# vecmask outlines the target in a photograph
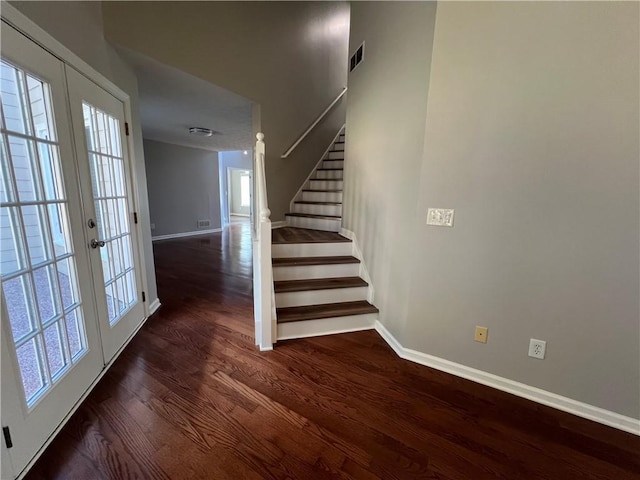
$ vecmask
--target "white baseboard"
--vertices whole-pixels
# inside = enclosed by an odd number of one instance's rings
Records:
[[[148,316],[150,316],[154,314],[159,308],[161,305],[159,298],[156,298],[156,299],[149,303],[149,311]]]
[[[231,216],[247,217],[246,218],[250,217],[250,214],[238,213],[230,213],[230,217]]]
[[[152,236],[152,241],[154,241],[170,239],[186,237],[201,235],[214,233],[221,232],[223,228],[212,229],[202,230],[187,232],[172,234],[157,236]]]
[[[378,320],[374,328],[401,358],[479,383],[544,405],[636,435],[640,435],[640,420],[629,417],[547,391],[447,360],[403,347],[398,341]]]
[[[275,222],[271,222],[271,225],[272,229],[281,228],[287,226],[287,222],[285,221],[279,221]]]

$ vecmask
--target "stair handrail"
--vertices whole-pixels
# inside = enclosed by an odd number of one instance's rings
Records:
[[[307,129],[291,146],[286,152],[281,155],[281,158],[287,158],[293,151],[302,141],[315,127],[326,115],[340,99],[344,96],[347,91],[347,87],[344,87],[342,91],[338,95],[332,102],[316,119]]]
[[[270,216],[271,212],[268,206],[266,183],[264,134],[258,132],[254,158],[255,162],[254,169],[256,180],[256,209],[258,216],[256,222],[256,241],[254,245],[254,254],[257,258],[254,264],[254,293],[254,310],[256,326],[256,342],[263,351],[272,349],[275,338],[276,325],[271,247],[272,239],[272,230]]]

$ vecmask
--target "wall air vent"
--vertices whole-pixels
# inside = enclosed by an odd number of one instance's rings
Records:
[[[198,228],[207,228],[211,226],[211,224],[210,220],[198,220],[197,223]]]
[[[351,72],[362,62],[364,54],[364,41],[358,48],[355,52],[350,58],[350,64],[349,71]]]

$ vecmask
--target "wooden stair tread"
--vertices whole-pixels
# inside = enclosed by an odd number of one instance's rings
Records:
[[[285,213],[285,216],[299,217],[324,219],[333,220],[341,219],[342,217],[341,216],[323,215],[312,214],[298,213]]]
[[[363,314],[378,313],[379,310],[368,302],[364,301],[343,302],[327,304],[280,308],[277,309],[277,322],[281,323],[310,320]]]
[[[296,201],[293,203],[298,204],[317,205],[330,205],[335,206],[342,205],[342,203],[340,202],[324,202],[304,201]]]
[[[360,260],[352,256],[320,256],[318,257],[292,257],[274,258],[272,259],[273,267],[307,266],[318,265],[349,264],[360,263]]]
[[[306,192],[321,192],[338,193],[343,191],[344,190],[332,189],[323,190],[315,189],[304,189],[301,191]]]
[[[364,287],[368,286],[367,282],[361,278],[357,277],[343,277],[297,280],[274,281],[274,293],[296,292],[314,290],[323,290],[343,288]]]
[[[283,227],[272,230],[272,244],[284,244],[319,243],[349,243],[352,241],[336,232],[295,227]]]

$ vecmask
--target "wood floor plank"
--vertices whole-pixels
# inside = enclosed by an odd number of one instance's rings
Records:
[[[29,480],[165,478],[176,479],[337,479],[341,480],[410,479],[469,480],[491,479],[526,480],[637,480],[640,476],[640,438],[484,386],[400,359],[374,330],[278,343],[273,352],[258,352],[253,340],[253,318],[251,236],[249,224],[234,224],[222,233],[154,243],[161,309],[144,326],[25,477]],[[350,241],[333,232],[281,228],[273,231],[274,239],[283,243]]]

